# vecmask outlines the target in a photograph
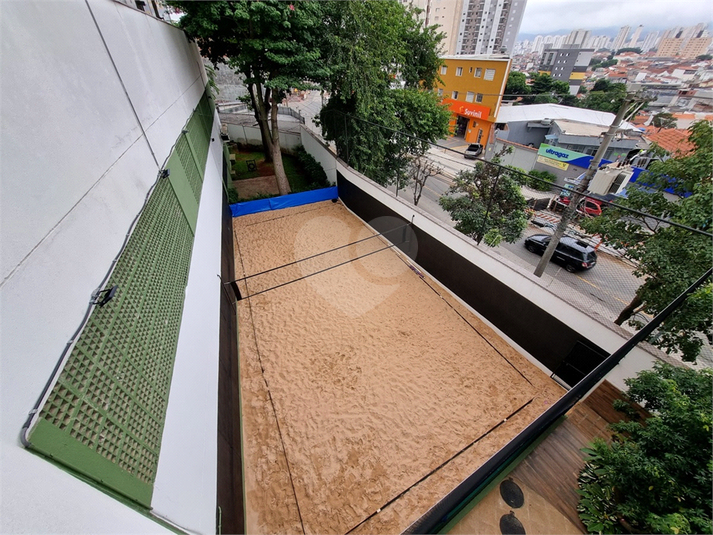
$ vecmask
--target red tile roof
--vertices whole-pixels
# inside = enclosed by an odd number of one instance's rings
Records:
[[[689,131],[680,129],[664,129],[659,131],[658,128],[650,125],[646,129],[645,137],[654,142],[672,155],[685,154],[692,150],[694,147],[688,140]]]

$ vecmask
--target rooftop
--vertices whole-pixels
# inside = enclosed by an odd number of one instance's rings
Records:
[[[645,137],[654,142],[660,146],[669,153],[673,154],[678,153],[684,154],[693,149],[693,145],[688,140],[689,131],[678,129],[667,129],[659,130],[655,127],[649,126],[646,132]]]
[[[535,105],[515,106],[505,106],[501,107],[497,117],[496,122],[502,123],[526,121],[539,121],[548,119],[553,120],[565,120],[608,127],[613,121],[616,116],[612,113],[566,106],[555,104],[533,104]],[[633,124],[626,121],[622,123],[625,128],[630,129],[638,128]]]

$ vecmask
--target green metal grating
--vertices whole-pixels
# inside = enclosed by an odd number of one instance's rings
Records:
[[[104,306],[95,308],[67,360],[64,368],[42,409],[29,438],[33,448],[145,506],[150,504],[156,473],[191,256],[202,174],[197,171],[204,168],[209,145],[210,128],[205,117],[196,118],[204,102],[210,106],[205,96],[188,124],[198,124],[204,139],[198,146],[201,152],[194,158],[182,133],[170,162],[176,164],[169,180],[159,180],[106,286],[118,285],[119,289],[115,297]],[[190,214],[184,209],[190,201],[180,201],[177,191],[193,193]]]

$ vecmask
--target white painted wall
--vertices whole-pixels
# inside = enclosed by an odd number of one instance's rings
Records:
[[[227,123],[227,132],[230,140],[238,143],[258,146],[262,146],[262,140],[259,127],[254,127]],[[279,132],[281,148],[288,149],[295,149],[301,144],[300,135],[292,132],[284,132]]]
[[[163,162],[202,94],[206,79],[196,49],[179,30],[129,7],[107,0],[51,2],[30,0],[0,3],[1,71],[0,173],[2,177],[0,201],[0,433],[0,532],[109,533],[154,533],[166,530],[159,524],[21,447],[20,430],[69,338],[80,323],[92,292],[106,273]],[[170,398],[154,501],[158,514],[190,531],[213,532],[215,524],[217,413],[218,326],[220,245],[220,147],[217,141],[211,148],[200,209],[174,377]],[[193,435],[190,441],[178,430],[182,426]],[[192,411],[181,406],[189,395]]]
[[[301,142],[307,152],[313,156],[322,166],[330,183],[336,185],[337,181],[336,166],[336,157],[324,142],[317,137],[311,130],[303,125],[300,130]]]
[[[622,346],[627,339],[621,332],[613,330],[548,291],[546,278],[538,278],[512,264],[506,263],[479,250],[470,239],[420,209],[397,197],[391,192],[349,167],[321,143],[302,142],[305,147],[326,169],[331,159],[335,168],[350,182],[407,220],[414,218],[414,224],[500,281],[610,353]],[[640,347],[636,347],[624,360],[607,375],[606,379],[622,390],[626,389],[624,379],[635,376],[638,371],[652,368],[657,358]],[[534,363],[541,367],[537,361],[514,343],[513,345]],[[303,139],[314,135],[303,129]],[[488,322],[503,338],[509,339],[493,325]]]

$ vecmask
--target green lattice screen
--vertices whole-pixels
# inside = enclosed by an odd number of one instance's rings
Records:
[[[212,118],[210,105],[204,97],[189,123],[189,134],[181,136],[169,161],[170,180],[161,179],[152,194],[106,287],[120,286],[116,296],[103,307],[95,308],[68,358],[57,382],[40,412],[40,416],[29,437],[33,448],[145,506],[150,506],[166,411],[190,261],[202,176],[208,151]],[[186,136],[199,137],[192,129],[199,130],[200,139],[191,153]]]

